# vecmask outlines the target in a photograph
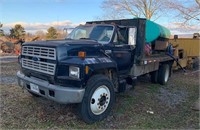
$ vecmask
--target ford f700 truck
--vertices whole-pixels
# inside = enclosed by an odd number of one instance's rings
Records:
[[[138,19],[111,20],[87,22],[85,25],[81,25],[77,27],[70,33],[66,39],[62,40],[53,40],[29,42],[23,44],[21,54],[19,58],[21,69],[17,74],[19,86],[23,87],[31,94],[35,96],[41,96],[59,103],[65,104],[72,103],[77,103],[78,111],[85,122],[90,123],[104,119],[108,115],[112,108],[115,101],[115,92],[122,92],[126,90],[126,84],[132,85],[139,75],[150,74],[152,83],[166,84],[170,76],[173,62],[173,58],[165,54],[173,52],[166,44],[170,35],[169,30],[149,20],[137,18]]]

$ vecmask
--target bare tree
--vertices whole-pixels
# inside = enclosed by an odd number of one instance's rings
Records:
[[[57,29],[58,37],[56,38],[60,39],[64,39],[67,35],[67,32],[66,32],[62,29]]]
[[[39,36],[39,40],[45,40],[46,39],[46,35],[44,31],[40,30],[39,30],[35,32],[35,34],[38,38]]]
[[[105,14],[100,18],[105,19],[115,19],[131,17],[143,17],[148,19],[155,20],[161,16],[161,14],[165,16],[169,14],[173,17],[174,15],[180,22],[181,18],[186,24],[189,21],[194,21],[192,20],[200,21],[200,0],[104,0],[102,4],[102,8],[105,12]]]
[[[149,19],[155,18],[154,19],[154,20],[158,18],[161,11],[163,11],[164,8],[162,8],[164,4],[162,4],[166,1],[162,0],[104,0],[102,4],[102,7],[106,13],[109,19],[110,18],[115,18],[134,17],[143,17]]]
[[[179,20],[180,21],[184,24],[189,23],[195,24],[199,24],[200,22],[200,0],[175,0],[177,1],[172,0],[168,0],[168,2],[166,2],[166,6],[173,11],[174,14],[176,11],[176,15],[175,15]]]
[[[5,30],[1,29],[3,26],[4,25],[0,23],[0,32],[0,36],[4,36],[4,31]]]
[[[195,0],[199,7],[200,9],[200,0]]]

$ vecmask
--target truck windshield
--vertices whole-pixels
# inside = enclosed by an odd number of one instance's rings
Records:
[[[74,39],[72,40],[85,39],[94,40],[100,43],[105,44],[109,43],[112,37],[114,31],[114,27],[113,26],[105,25],[85,25],[83,26],[79,26],[74,29],[68,36],[67,39]]]

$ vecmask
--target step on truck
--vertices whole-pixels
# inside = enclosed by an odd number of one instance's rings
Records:
[[[77,103],[78,113],[86,123],[92,123],[103,119],[108,116],[115,102],[115,92],[125,92],[127,84],[133,85],[138,77],[146,74],[150,74],[152,83],[166,84],[171,74],[171,70],[173,62],[173,49],[168,43],[168,39],[170,35],[169,30],[151,21],[144,19],[139,18],[135,19],[112,20],[104,21],[93,21],[77,27],[63,40],[52,40],[28,42],[23,44],[21,54],[19,57],[20,69],[17,73],[19,87],[20,86],[25,89],[34,96],[46,98],[62,104]]]

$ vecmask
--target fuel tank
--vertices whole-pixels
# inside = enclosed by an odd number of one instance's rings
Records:
[[[170,38],[171,32],[170,34],[170,30],[165,27],[162,26],[152,21],[148,20],[146,20],[146,43],[149,43],[155,40],[160,37],[163,38],[168,38],[166,39]]]

